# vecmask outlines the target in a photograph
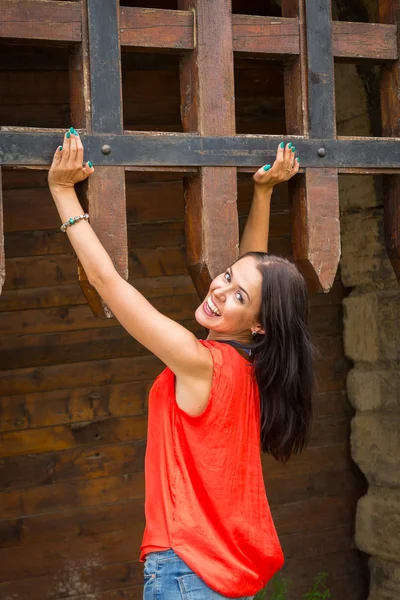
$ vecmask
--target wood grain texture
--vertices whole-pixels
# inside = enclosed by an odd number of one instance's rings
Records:
[[[386,249],[397,278],[400,281],[400,175],[395,176],[388,176],[384,178],[384,232]],[[381,71],[381,100],[382,132],[385,136],[398,138],[400,134],[400,101],[398,92],[400,81],[400,60],[396,61],[383,67]],[[384,0],[379,3],[379,15],[381,21],[398,28],[400,23],[400,4],[398,0],[391,1]],[[398,33],[397,38],[397,47],[400,48],[400,37]]]
[[[1,165],[0,167],[0,294],[1,294],[5,280],[5,272],[6,274],[5,265],[4,237],[4,232],[3,199],[2,172]]]
[[[294,18],[282,18],[262,16],[242,15],[232,15],[233,44],[233,51],[240,53],[244,53],[256,55],[262,54],[266,54],[274,56],[287,57],[299,54],[299,28],[298,19]]]
[[[332,23],[332,45],[333,55],[338,58],[347,58],[356,61],[366,59],[374,62],[379,61],[395,60],[398,58],[397,37],[397,27],[393,24],[365,23],[334,21]]]
[[[122,46],[130,46],[142,48],[157,48],[187,50],[194,48],[194,13],[190,11],[184,11],[131,7],[124,6],[120,8],[120,37]]]
[[[179,8],[196,11],[196,49],[182,58],[180,75],[181,87],[181,112],[184,131],[214,136],[231,135],[235,134],[235,115],[231,7],[229,0],[216,0],[211,4],[206,0],[179,0]],[[214,168],[202,169],[198,174],[186,179],[185,188],[185,224],[188,264],[189,272],[200,297],[204,297],[208,291],[211,280],[215,277],[237,258],[238,250],[238,224],[236,204],[237,195],[236,168]]]
[[[293,255],[297,265],[305,277],[312,292],[323,291],[327,292],[332,287],[339,263],[340,255],[339,189],[336,169],[321,169],[308,169],[305,176],[291,180],[291,187],[293,191],[292,202],[292,233]]]
[[[8,38],[71,42],[81,42],[81,17],[80,4],[72,2],[66,2],[50,0],[0,0],[0,37]]]

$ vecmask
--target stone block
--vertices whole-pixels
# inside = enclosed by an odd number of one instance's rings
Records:
[[[372,362],[381,361],[398,361],[400,356],[400,290],[389,290],[391,291],[374,292],[362,295],[351,295],[343,300],[344,316],[344,347],[346,356],[354,361]]]
[[[400,490],[392,489],[385,487],[377,487],[371,486],[367,494],[359,500],[356,513],[356,528],[355,541],[358,548],[367,553],[389,561],[400,562]]]
[[[379,409],[390,410],[400,409],[400,370],[376,371],[367,371],[355,368],[349,372],[347,379],[347,386],[348,398],[353,407],[360,411],[367,411]]]
[[[377,209],[344,215],[341,219],[341,245],[342,249],[341,264],[341,276],[344,286],[351,287],[364,284],[379,283],[383,281],[395,282],[395,275],[385,249],[383,223],[383,208],[375,208]]]
[[[400,597],[400,563],[383,560],[375,556],[370,558],[369,562],[370,574],[370,595],[368,600],[398,600]]]
[[[367,175],[341,175],[339,178],[339,189],[340,209],[342,213],[364,210],[377,207],[378,201],[376,190],[377,178]]]
[[[396,486],[400,488],[400,414],[396,413],[390,414],[377,413],[358,413],[353,419],[351,425],[351,450],[353,458],[367,478],[371,485]]]

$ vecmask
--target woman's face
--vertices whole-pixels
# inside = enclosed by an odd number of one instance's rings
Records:
[[[195,317],[198,323],[211,331],[208,339],[231,339],[247,342],[252,339],[252,331],[264,333],[258,320],[261,304],[261,292],[262,276],[253,257],[245,257],[237,262],[213,280],[205,300],[196,310]]]

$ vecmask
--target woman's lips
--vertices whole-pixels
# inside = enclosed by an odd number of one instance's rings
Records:
[[[211,317],[215,317],[218,316],[214,314],[211,310],[206,300],[203,304],[203,309],[206,314]]]

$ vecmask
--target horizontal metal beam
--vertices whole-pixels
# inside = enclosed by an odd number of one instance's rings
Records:
[[[331,167],[351,169],[398,169],[400,165],[400,138],[360,138],[324,140],[280,136],[248,135],[240,135],[227,137],[203,137],[193,134],[164,134],[86,135],[82,133],[86,159],[90,159],[96,165],[147,166],[219,166],[256,167],[274,160],[278,144],[281,140],[294,142],[303,167]],[[21,132],[1,131],[0,136],[0,165],[44,165],[50,163],[55,149],[62,141],[63,136],[62,132]],[[110,154],[103,154],[101,149],[106,144],[111,150]]]

